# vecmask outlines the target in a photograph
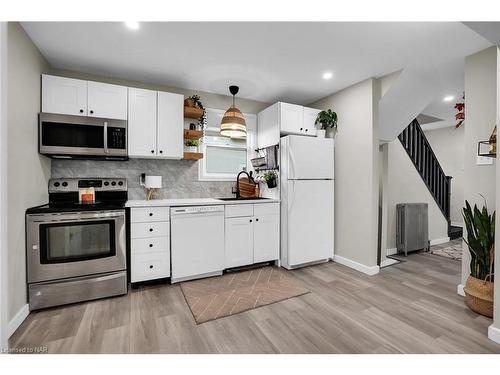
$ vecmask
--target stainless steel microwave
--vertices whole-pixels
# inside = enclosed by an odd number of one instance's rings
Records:
[[[127,137],[127,121],[121,120],[92,117],[44,113],[39,113],[39,153],[55,158],[99,159],[110,160],[128,160]]]

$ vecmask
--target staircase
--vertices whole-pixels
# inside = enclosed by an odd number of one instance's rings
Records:
[[[435,201],[448,222],[448,234],[450,239],[459,238],[462,236],[461,228],[451,226],[450,215],[451,176],[446,176],[424,133],[416,119],[414,119],[398,137],[403,146]]]

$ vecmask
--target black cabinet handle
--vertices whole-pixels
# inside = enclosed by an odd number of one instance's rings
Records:
[[[260,220],[257,218],[254,220],[257,222]]]
[[[153,228],[150,228],[149,231],[152,232],[153,230]]]
[[[81,108],[79,112],[82,113],[85,111],[82,109]]]
[[[300,128],[301,132],[303,129],[304,128]]]
[[[151,150],[151,153],[154,153],[154,150]]]
[[[161,149],[160,151],[159,151],[161,155],[163,152]]]
[[[149,268],[152,269],[153,267],[153,265],[150,265]]]
[[[95,112],[92,110],[90,110],[90,114],[93,114]]]
[[[252,222],[251,218],[249,221],[250,222]]]
[[[309,129],[305,129],[306,133],[308,130]]]
[[[150,218],[152,215],[153,217],[153,213],[149,213]]]
[[[153,246],[153,244],[149,244],[149,247],[152,248]]]

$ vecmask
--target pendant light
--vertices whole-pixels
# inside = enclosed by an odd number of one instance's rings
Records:
[[[226,111],[223,117],[221,122],[220,133],[223,136],[233,138],[246,138],[246,122],[244,117],[242,113],[239,109],[235,107],[235,96],[239,90],[239,86],[230,86],[229,90],[233,97],[233,103],[231,107]]]

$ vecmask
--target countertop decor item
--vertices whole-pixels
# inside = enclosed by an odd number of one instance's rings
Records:
[[[239,90],[239,86],[230,86],[229,90],[233,97],[233,101],[232,105],[224,114],[221,122],[220,133],[223,136],[231,138],[246,138],[246,122],[244,117],[242,113],[235,105],[235,96]]]
[[[145,186],[147,190],[147,197],[146,195],[147,200],[157,199],[161,198],[160,194],[160,190],[162,187],[162,176],[151,176],[147,175],[145,178]]]
[[[464,240],[468,246],[471,255],[470,268],[471,273],[467,280],[464,288],[466,305],[474,311],[478,313],[489,317],[493,316],[494,267],[494,255],[495,251],[494,247],[495,235],[495,212],[489,213],[485,204],[481,210],[475,204],[473,210],[467,200],[462,213],[467,232],[467,236]]]
[[[330,130],[332,136],[333,138],[337,130],[338,117],[336,113],[330,109],[324,110],[318,113],[315,123],[315,125],[320,125],[320,129],[316,132],[318,137],[325,137],[326,130]]]

